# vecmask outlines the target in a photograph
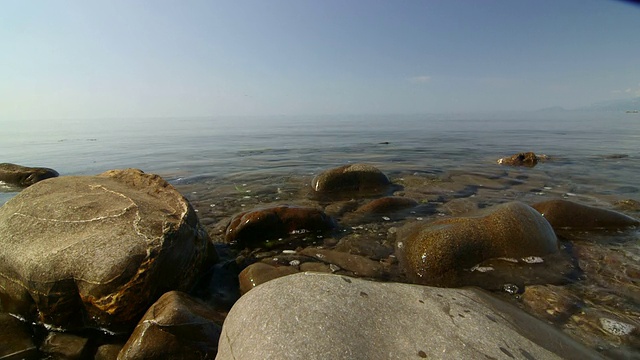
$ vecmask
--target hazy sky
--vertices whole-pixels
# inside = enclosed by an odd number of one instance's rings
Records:
[[[640,96],[640,6],[611,0],[470,0],[376,1],[372,0],[140,1],[45,1],[3,0],[0,15],[0,118],[88,118],[176,116],[421,113],[528,110],[554,106],[577,107],[600,101]]]

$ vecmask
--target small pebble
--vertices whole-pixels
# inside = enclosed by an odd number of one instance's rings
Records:
[[[381,218],[386,221],[390,221],[392,219],[390,217],[384,216]]]
[[[300,260],[293,260],[289,262],[289,265],[292,266],[299,266],[300,264]]]
[[[294,250],[283,250],[282,253],[285,254],[296,254],[296,251]]]
[[[336,272],[338,271],[342,269],[338,266],[334,264],[330,264],[329,267],[332,272]]]

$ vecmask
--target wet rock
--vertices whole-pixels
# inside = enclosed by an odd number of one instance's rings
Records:
[[[200,225],[196,214],[185,198],[159,176],[143,173],[139,169],[109,171],[97,176],[71,176],[52,179],[32,185],[0,208],[0,298],[6,311],[18,313],[30,319],[66,328],[88,326],[104,327],[110,329],[131,328],[151,303],[169,289],[189,289],[205,267],[217,257],[206,232]]]
[[[312,184],[312,189],[319,193],[359,192],[364,193],[381,193],[387,190],[391,183],[385,174],[375,167],[367,164],[354,164],[350,165],[345,165],[340,167],[327,170],[314,177]]]
[[[390,359],[448,358],[455,359],[502,359],[508,357],[530,359],[600,359],[598,354],[585,348],[554,328],[478,289],[443,289],[405,284],[373,282],[336,275],[313,273],[299,273],[268,282],[246,294],[232,308],[224,324],[219,345],[218,360],[235,359]]]
[[[222,324],[224,318],[205,303],[184,293],[177,291],[172,291],[164,294],[149,308],[120,352],[118,358],[123,359],[205,359],[215,357]]]
[[[356,276],[378,278],[382,276],[384,272],[382,265],[378,262],[362,256],[350,254],[338,251],[332,250],[312,248],[305,248],[300,253],[307,256],[312,257],[323,262],[336,265],[342,269],[353,272]]]
[[[373,200],[360,207],[356,211],[356,213],[363,214],[390,214],[402,210],[415,207],[418,205],[418,202],[410,198],[403,197],[397,196],[389,196]]]
[[[332,273],[332,271],[329,266],[329,265],[323,263],[317,262],[307,262],[300,265],[300,271],[307,272],[315,272],[328,273]]]
[[[378,260],[386,258],[394,252],[393,246],[387,246],[382,244],[376,239],[368,236],[355,233],[344,237],[339,241],[334,250],[347,253],[365,256],[369,258]]]
[[[120,351],[124,346],[121,344],[106,344],[98,347],[95,355],[94,360],[116,360]]]
[[[565,321],[580,307],[581,301],[578,297],[565,288],[560,286],[548,285],[532,285],[526,287],[521,300],[529,312],[533,314],[538,318],[547,319],[556,323]]]
[[[497,176],[482,174],[469,173],[467,174],[451,175],[450,179],[454,182],[465,186],[465,191],[460,193],[461,196],[469,196],[467,195],[476,191],[468,188],[482,188],[496,190],[507,189],[509,179],[503,179]]]
[[[519,166],[533,167],[537,164],[540,159],[535,153],[531,152],[526,152],[522,153],[515,154],[509,157],[498,159],[497,163],[502,165]]]
[[[467,198],[460,198],[458,199],[454,199],[445,203],[443,206],[444,210],[448,213],[455,216],[467,213],[478,210],[478,203]]]
[[[272,266],[261,262],[250,265],[239,274],[240,293],[244,294],[255,287],[268,281],[284,276],[299,272],[294,266]]]
[[[55,358],[70,359],[68,360],[87,358],[88,354],[88,339],[83,337],[64,333],[50,332],[41,346],[41,351],[46,354]]]
[[[326,206],[324,210],[327,214],[333,217],[340,217],[344,214],[348,212],[354,211],[358,206],[358,202],[354,200],[347,201],[340,201],[332,203]]]
[[[59,176],[58,172],[52,169],[37,167],[29,167],[8,163],[0,163],[0,181],[8,184],[20,187],[26,187],[34,184],[39,181]]]
[[[37,348],[32,339],[32,335],[27,324],[21,321],[7,313],[0,313],[0,359],[6,360],[31,359],[35,360],[40,358]]]
[[[627,199],[623,200],[619,200],[614,204],[617,209],[625,211],[640,211],[640,201],[637,201],[633,199]]]
[[[639,225],[640,221],[621,213],[611,210],[603,209],[580,204],[565,200],[551,200],[538,203],[532,205],[532,207],[542,214],[555,230],[576,230],[580,231],[608,229],[623,229]]]
[[[416,282],[442,286],[454,286],[460,282],[461,271],[490,258],[540,256],[556,252],[558,247],[556,236],[548,222],[532,208],[520,202],[512,202],[492,207],[466,217],[440,219],[427,224],[417,223],[404,226],[397,231],[396,253],[408,276]]]
[[[291,233],[321,232],[330,230],[336,227],[334,220],[322,211],[315,208],[287,206],[278,206],[273,208],[260,209],[241,213],[234,216],[226,229],[225,241],[229,243],[235,242],[242,247],[249,247],[258,245],[266,240],[288,237]]]

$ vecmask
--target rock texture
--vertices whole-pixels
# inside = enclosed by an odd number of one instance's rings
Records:
[[[487,259],[501,257],[513,257],[540,256],[557,252],[557,237],[548,222],[532,208],[520,202],[511,202],[492,207],[479,212],[472,216],[441,219],[425,224],[419,223],[407,225],[398,231],[396,246],[396,252],[409,277],[418,283],[442,286],[455,286],[459,283],[462,270],[467,269]]]
[[[536,154],[532,152],[523,152],[525,153],[520,153],[504,158],[497,160],[498,164],[516,166],[534,167],[538,162],[540,158]]]
[[[29,167],[8,163],[0,163],[0,181],[12,185],[22,187],[26,187],[34,184],[39,181],[59,176],[58,172],[52,169],[37,167]]]
[[[250,265],[241,272],[238,277],[239,279],[239,284],[241,293],[244,294],[255,287],[268,281],[298,272],[298,270],[291,266],[280,266],[278,267],[259,262]]]
[[[225,321],[220,339],[217,359],[373,359],[509,359],[600,359],[599,355],[585,348],[550,326],[478,289],[445,289],[395,283],[380,283],[334,275],[315,273],[300,273],[273,280],[256,288],[245,295],[234,305]]]
[[[327,231],[333,229],[336,225],[333,219],[320,210],[312,208],[289,206],[279,206],[270,208],[253,210],[235,215],[226,229],[225,236],[225,242],[234,242],[241,246],[253,246],[258,245],[266,240],[269,240],[286,237],[295,232],[318,232]]]
[[[7,313],[0,313],[0,359],[13,360],[24,359],[33,360],[42,358],[32,338],[32,335],[27,324],[19,320],[13,316]]]
[[[132,328],[149,305],[165,292],[172,289],[189,289],[205,267],[217,257],[207,234],[201,226],[194,211],[186,199],[160,177],[134,169],[109,171],[97,176],[82,176],[62,177],[38,183],[26,189],[0,208],[0,298],[4,310],[21,314],[31,320],[38,316],[40,321],[62,327],[97,326],[113,329],[121,327]]]
[[[159,298],[157,302],[152,305],[138,324],[127,342],[118,355],[118,359],[211,359],[215,356],[221,329],[220,323],[224,320],[221,315],[211,309],[207,304],[188,295],[177,291],[171,291]]]
[[[351,165],[345,165],[340,167],[327,170],[314,177],[312,181],[312,187],[316,192],[321,193],[357,192],[368,193],[380,193],[385,191],[391,183],[385,174],[375,167],[367,164],[353,164]]]
[[[555,230],[576,230],[580,231],[591,230],[614,229],[622,229],[640,225],[640,221],[621,213],[611,210],[603,209],[576,203],[565,200],[552,200],[533,204],[532,207],[539,211]]]

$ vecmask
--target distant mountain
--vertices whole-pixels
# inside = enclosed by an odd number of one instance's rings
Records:
[[[640,97],[636,97],[636,98],[617,100],[606,101],[593,104],[588,106],[574,109],[580,111],[600,111],[598,112],[606,111],[625,112],[629,111],[640,110]]]

